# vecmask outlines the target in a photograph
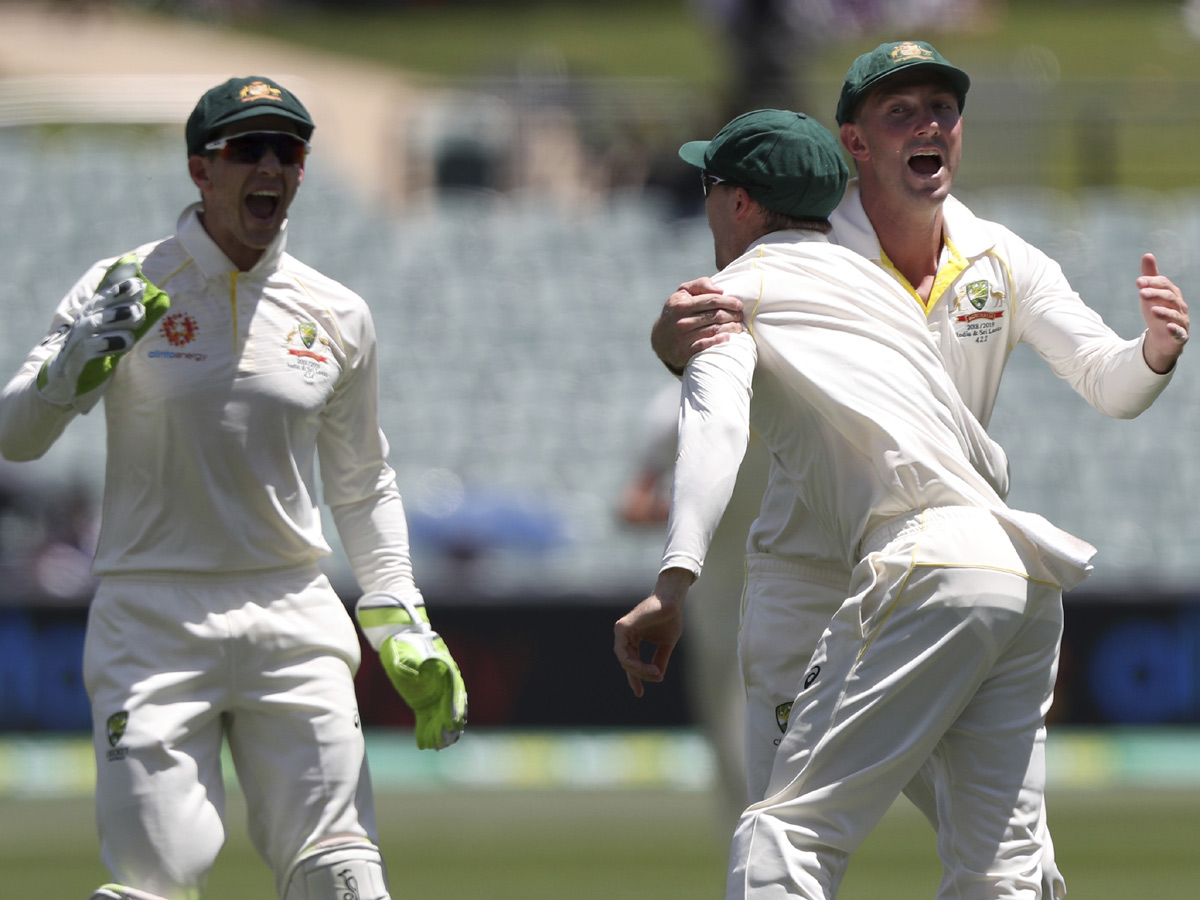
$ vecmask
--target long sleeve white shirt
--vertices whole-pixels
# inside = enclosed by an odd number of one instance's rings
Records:
[[[414,595],[405,513],[378,420],[376,336],[369,309],[361,297],[283,252],[287,233],[282,232],[252,269],[241,273],[209,237],[194,206],[183,213],[174,236],[136,249],[145,276],[170,296],[169,312],[122,358],[103,391],[107,438],[107,460],[101,529],[94,567],[97,575],[163,573],[230,576],[309,565],[331,551],[322,533],[315,468],[319,459],[323,500],[329,505],[360,587]],[[44,345],[35,348],[0,395],[0,453],[11,459],[35,459],[45,452],[78,412],[75,407],[50,404],[37,392],[36,376],[50,350]],[[75,318],[113,259],[97,262],[60,302],[52,329]]]
[[[857,179],[851,181],[845,197],[833,214],[830,241],[857,252],[888,271],[925,313],[954,381],[968,407],[985,427],[989,424],[1005,363],[1018,342],[1028,344],[1095,409],[1114,418],[1134,418],[1149,407],[1170,382],[1173,372],[1159,375],[1149,368],[1142,354],[1143,335],[1128,340],[1120,337],[1074,291],[1056,262],[1003,226],[979,218],[953,196],[943,202],[944,243],[935,284],[927,301],[919,297],[886,257],[862,205]]]
[[[1027,343],[1096,410],[1116,418],[1134,418],[1150,406],[1170,381],[1173,373],[1159,374],[1149,368],[1142,354],[1143,336],[1123,340],[1072,289],[1057,263],[1003,226],[979,218],[952,196],[943,203],[944,241],[937,278],[927,301],[921,298],[885,256],[862,204],[857,180],[851,180],[845,196],[831,217],[830,241],[860,254],[886,272],[922,315],[940,350],[952,380],[967,407],[985,427],[990,420],[1006,363],[1017,343]],[[819,578],[850,577],[838,559],[838,548],[797,496],[781,491],[767,493],[761,514],[751,528],[747,546],[750,552],[773,552],[820,573]]]
[[[748,331],[693,357],[685,371],[673,499],[663,568],[680,567],[699,574],[709,541],[732,490],[751,427],[761,436],[772,454],[772,472],[760,518],[780,536],[779,546],[763,546],[762,551],[788,550],[792,527],[810,524],[787,517],[772,518],[772,510],[790,511],[794,497],[808,510],[823,537],[826,556],[849,570],[857,560],[860,541],[876,525],[893,517],[934,506],[966,506],[1002,509],[1007,486],[1007,459],[963,403],[950,378],[921,310],[881,268],[811,232],[783,231],[764,236],[714,278],[723,291],[745,299]]]

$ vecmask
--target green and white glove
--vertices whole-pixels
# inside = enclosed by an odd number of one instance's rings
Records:
[[[465,685],[458,667],[441,637],[429,625],[428,614],[422,601],[416,603],[386,592],[374,591],[363,595],[356,604],[356,618],[371,646],[379,652],[382,665],[397,691],[414,712],[416,720],[416,741],[420,749],[444,749],[457,741],[466,725],[467,699]]]
[[[81,309],[77,319],[47,340],[57,345],[57,352],[44,363],[38,375],[37,386],[42,396],[50,402],[62,405],[71,404],[85,410],[98,400],[98,395],[89,402],[77,400],[104,385],[120,359],[167,311],[170,302],[167,294],[145,279],[136,256],[128,255],[118,260],[107,270],[95,294]]]

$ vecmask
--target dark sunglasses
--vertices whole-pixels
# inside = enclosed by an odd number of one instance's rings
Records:
[[[246,164],[254,164],[260,161],[268,150],[273,151],[281,164],[287,166],[303,164],[310,147],[309,143],[294,134],[283,132],[250,132],[231,136],[209,142],[204,146],[207,151],[218,152],[221,158],[230,162]]]
[[[728,183],[726,179],[720,177],[712,174],[706,171],[701,171],[700,176],[703,194],[706,199],[709,195],[711,189],[714,185]]]

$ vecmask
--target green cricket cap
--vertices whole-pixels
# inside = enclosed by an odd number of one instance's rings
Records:
[[[272,80],[261,75],[230,79],[207,91],[200,99],[187,120],[185,132],[188,155],[203,155],[205,144],[212,140],[225,125],[243,119],[264,115],[273,115],[292,120],[299,125],[298,134],[306,141],[310,139],[315,126],[308,111],[295,95]]]
[[[685,143],[679,150],[680,157],[686,162],[743,188],[763,207],[792,217],[826,219],[842,199],[849,174],[839,143],[829,130],[806,114],[787,110],[763,109],[739,115],[722,128],[712,140]]]
[[[858,57],[848,70],[841,92],[836,112],[836,121],[840,125],[850,121],[854,115],[859,101],[884,80],[900,72],[926,70],[936,73],[948,81],[957,95],[960,112],[965,104],[965,98],[970,85],[970,79],[966,72],[952,65],[930,44],[920,41],[900,41],[881,44],[873,50]]]

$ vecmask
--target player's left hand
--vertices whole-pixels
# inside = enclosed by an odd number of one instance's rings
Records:
[[[457,741],[465,728],[467,713],[467,694],[460,670],[442,638],[431,628],[423,602],[415,603],[385,592],[375,591],[362,596],[356,606],[356,617],[368,640],[380,655],[381,664],[397,691],[413,711],[416,721],[415,737],[419,749],[444,749]]]
[[[1137,279],[1142,313],[1148,327],[1143,344],[1143,355],[1149,367],[1160,375],[1169,372],[1181,354],[1189,337],[1190,323],[1187,305],[1179,288],[1167,277],[1159,273],[1154,255],[1146,252],[1141,261],[1142,275]]]
[[[672,568],[660,573],[654,592],[614,624],[614,651],[635,696],[640,697],[644,695],[644,682],[663,682],[672,653],[683,632],[683,606],[687,591],[694,577],[692,573],[681,569]],[[656,645],[651,663],[643,662],[640,652],[642,640]]]

